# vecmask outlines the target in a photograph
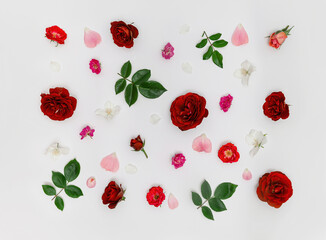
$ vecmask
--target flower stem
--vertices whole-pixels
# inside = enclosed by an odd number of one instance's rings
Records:
[[[214,50],[214,47],[211,42],[206,32],[204,30],[204,33],[203,33],[206,37],[209,43]]]
[[[120,73],[116,73],[124,79],[132,83],[132,81],[128,79],[123,77]]]
[[[147,159],[148,157],[148,156],[144,148],[142,148],[141,150],[145,155]]]
[[[197,209],[201,208],[208,200],[207,198],[201,205],[197,207]]]
[[[50,200],[52,201],[63,191],[63,187],[59,192],[60,193],[58,193]]]

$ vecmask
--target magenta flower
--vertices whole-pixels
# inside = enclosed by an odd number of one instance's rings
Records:
[[[166,59],[171,59],[169,58],[173,57],[174,53],[174,49],[173,46],[169,43],[167,43],[162,51],[162,56]]]
[[[95,59],[92,59],[89,64],[90,68],[91,69],[93,73],[99,74],[101,71],[101,65],[99,61]]]
[[[87,126],[80,132],[81,138],[81,140],[88,136],[90,136],[92,138],[94,134],[95,129],[93,129],[89,126]]]
[[[224,110],[222,111],[227,112],[229,109],[232,103],[233,97],[229,94],[226,96],[221,97],[219,104],[221,108],[221,110]]]
[[[174,165],[175,169],[179,168],[183,166],[186,160],[184,155],[181,153],[177,154],[176,153],[174,157],[172,157],[172,165]]]

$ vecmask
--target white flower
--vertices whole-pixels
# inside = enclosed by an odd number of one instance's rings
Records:
[[[60,156],[61,155],[65,155],[69,153],[69,148],[67,147],[60,146],[60,144],[58,143],[54,143],[52,144],[47,148],[46,153],[46,154],[50,154],[54,159]]]
[[[187,73],[190,74],[192,73],[192,67],[190,63],[189,62],[185,62],[183,63],[182,64],[182,70]]]
[[[157,124],[161,119],[161,117],[157,114],[152,114],[150,117],[150,122],[153,124]]]
[[[120,106],[112,104],[110,101],[107,101],[104,106],[104,109],[98,109],[95,111],[96,115],[102,116],[109,120],[110,119],[111,119],[117,114],[120,112]]]
[[[241,79],[244,86],[248,86],[248,83],[249,77],[252,75],[250,74],[256,70],[255,66],[254,66],[247,60],[245,60],[241,65],[241,69],[237,69],[234,74],[234,76]]]
[[[248,144],[253,146],[253,149],[251,149],[250,153],[249,153],[251,157],[254,157],[257,153],[260,148],[263,148],[263,145],[267,143],[267,140],[266,135],[268,134],[264,134],[260,131],[259,131],[252,129],[246,137],[246,141]]]

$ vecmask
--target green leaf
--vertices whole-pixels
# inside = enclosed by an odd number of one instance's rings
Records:
[[[219,185],[218,185],[214,192],[214,196],[219,199],[227,199],[231,197],[234,193],[238,185],[233,184],[229,182],[225,182]]]
[[[223,57],[219,52],[215,50],[212,55],[212,59],[215,64],[221,68],[223,68]]]
[[[224,47],[229,43],[227,41],[223,40],[217,40],[219,41],[215,41],[213,44],[214,47],[220,48]]]
[[[209,199],[210,198],[212,193],[211,188],[209,184],[205,179],[201,186],[201,191],[202,195],[205,199]]]
[[[159,82],[155,81],[149,81],[142,83],[139,87],[139,91],[144,97],[152,99],[160,97],[165,91],[167,91]]]
[[[63,211],[64,207],[64,202],[62,198],[58,196],[55,198],[55,204],[58,209],[62,211]]]
[[[82,191],[79,187],[73,185],[69,185],[65,188],[65,192],[69,197],[73,198],[77,198],[81,196],[83,196],[83,192]]]
[[[207,39],[206,38],[204,39],[199,43],[195,46],[198,48],[201,48],[205,47],[207,43]]]
[[[55,188],[49,185],[42,185],[43,190],[46,195],[51,196],[55,195],[56,193],[56,192]]]
[[[80,172],[80,165],[76,159],[73,159],[65,166],[64,170],[64,174],[68,182],[71,182],[77,178]]]
[[[124,90],[126,86],[126,80],[124,79],[120,79],[116,82],[115,87],[115,93],[118,94]]]
[[[208,200],[209,204],[209,207],[210,205],[211,209],[217,212],[219,212],[227,210],[225,205],[224,204],[220,199],[216,198],[212,198]]]
[[[138,92],[137,88],[134,84],[130,83],[127,87],[125,91],[125,100],[129,106],[129,107],[135,103],[137,101],[138,97]]]
[[[211,45],[208,49],[208,50],[203,56],[203,60],[208,60],[212,55],[213,51],[213,47]]]
[[[220,33],[216,33],[218,34],[211,35],[209,38],[209,39],[215,41],[213,40],[218,40],[221,36],[223,34]]]
[[[151,71],[147,69],[143,69],[138,71],[132,76],[132,82],[137,85],[140,85],[145,82],[148,81],[151,75]]]
[[[211,209],[206,206],[203,206],[202,208],[202,212],[205,217],[211,220],[215,220],[214,219]]]
[[[194,192],[192,192],[192,199],[193,203],[197,206],[200,206],[202,203],[202,199],[198,193]]]
[[[123,78],[126,78],[130,76],[132,68],[130,61],[126,62],[122,67],[120,73]]]
[[[56,172],[52,171],[52,181],[54,184],[56,186],[60,188],[65,188],[66,186],[66,180],[65,176],[61,173],[60,172]]]

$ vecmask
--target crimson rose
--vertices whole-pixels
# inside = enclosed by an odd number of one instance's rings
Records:
[[[230,143],[227,143],[220,148],[218,152],[218,157],[225,163],[230,163],[239,161],[240,155],[237,150],[237,148],[234,144]]]
[[[57,88],[52,88],[49,90],[50,94],[41,94],[42,99],[41,100],[41,111],[51,119],[54,120],[62,121],[72,116],[74,111],[76,108],[77,102],[76,98],[73,97],[69,95],[69,91],[67,89],[59,87],[55,87]]]
[[[155,187],[152,187],[149,191],[146,196],[147,200],[150,205],[154,205],[156,207],[160,206],[165,199],[165,195],[162,188],[159,186]]]
[[[268,117],[275,121],[279,120],[281,118],[286,120],[289,116],[289,107],[285,102],[285,98],[284,94],[280,91],[281,92],[274,92],[269,95],[265,100],[265,102],[263,106],[264,114]]]
[[[133,40],[138,37],[138,33],[139,35],[138,29],[131,24],[128,24],[128,26],[125,22],[121,21],[113,21],[115,22],[111,22],[111,26],[110,30],[115,44],[121,47],[131,48],[134,44]]]
[[[102,200],[103,204],[110,204],[107,206],[111,209],[114,209],[119,202],[125,199],[123,196],[124,195],[124,191],[121,186],[117,185],[115,181],[111,181],[105,189],[105,190],[102,196]]]
[[[286,175],[281,172],[277,171],[269,173],[266,173],[261,177],[259,181],[259,185],[257,188],[257,194],[260,200],[266,202],[271,206],[277,208],[282,207],[280,206],[284,203],[292,196],[293,192],[292,185],[290,180]]]
[[[52,41],[54,41],[58,43],[59,44],[64,44],[64,41],[67,37],[67,35],[64,30],[63,30],[59,27],[55,25],[56,26],[54,26],[47,28],[46,29],[46,37]]]
[[[193,93],[188,93],[185,95],[183,95],[176,98],[171,105],[170,110],[172,123],[176,126],[182,131],[191,129],[196,127],[201,123],[204,118],[208,116],[208,110],[204,107],[206,106],[206,102],[205,98],[197,94]]]

